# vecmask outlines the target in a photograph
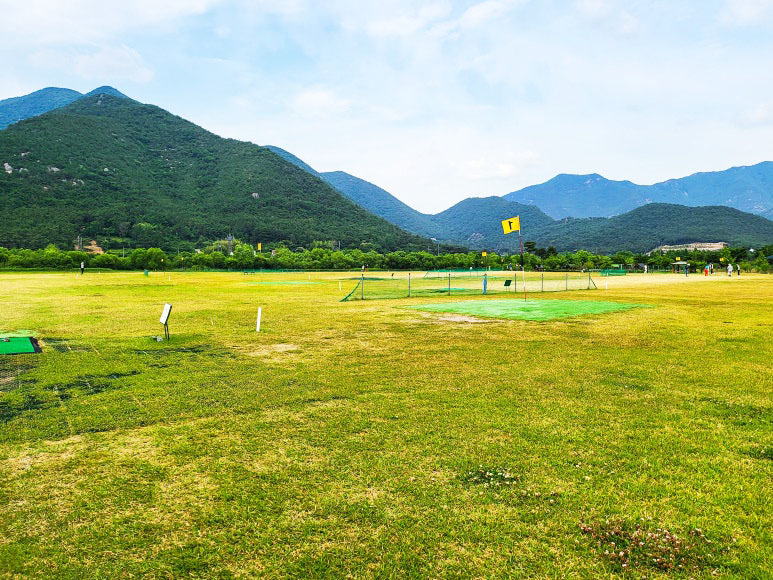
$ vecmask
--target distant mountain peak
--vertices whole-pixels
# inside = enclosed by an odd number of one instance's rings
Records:
[[[82,96],[86,97],[98,95],[108,95],[116,97],[129,99],[130,98],[113,87],[105,85],[96,88]]]

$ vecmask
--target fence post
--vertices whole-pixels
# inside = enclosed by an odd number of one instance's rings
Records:
[[[364,300],[364,272],[361,276],[361,299]]]
[[[411,291],[411,274],[409,271],[408,276],[408,296],[410,299]]]
[[[451,291],[451,273],[449,268],[448,277],[448,293],[450,297]]]
[[[566,284],[565,286],[567,292],[568,290],[568,271],[566,274]]]
[[[541,276],[541,292],[544,292],[544,269]]]

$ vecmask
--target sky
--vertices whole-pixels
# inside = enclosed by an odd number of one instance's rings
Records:
[[[647,184],[696,173],[773,160],[773,0],[629,1],[432,0],[420,3],[403,0],[67,0],[0,0],[0,99],[23,95],[47,86],[67,87],[83,92],[107,84],[142,102],[154,104],[222,136],[282,147],[320,171],[342,170],[378,185],[419,211],[436,213],[467,197],[500,195],[547,180],[560,173],[590,173]]]

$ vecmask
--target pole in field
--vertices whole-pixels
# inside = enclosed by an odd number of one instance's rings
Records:
[[[520,255],[521,259],[522,272],[524,292],[524,300],[526,300],[525,265],[524,267],[523,249],[523,245],[521,233],[520,216],[517,216],[501,221],[503,232],[506,235],[517,231],[519,236]]]
[[[262,315],[262,307],[259,307],[258,310],[257,315],[256,328],[256,332],[260,332],[261,319]]]

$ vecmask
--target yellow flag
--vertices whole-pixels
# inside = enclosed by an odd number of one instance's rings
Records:
[[[504,233],[505,234],[509,234],[516,231],[520,231],[520,219],[518,215],[513,218],[501,221]]]
[[[482,257],[486,257],[487,256],[487,252],[485,251],[482,252]]]
[[[262,251],[262,243],[260,242],[258,242],[257,247],[258,251]]]

